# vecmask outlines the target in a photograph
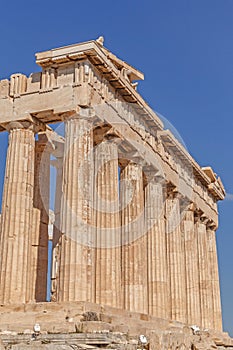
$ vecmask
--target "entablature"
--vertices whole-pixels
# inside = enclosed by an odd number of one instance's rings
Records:
[[[91,108],[96,116],[102,122],[106,122],[114,127],[125,139],[124,148],[126,145],[131,153],[136,151],[137,157],[147,161],[149,165],[157,162],[156,157],[160,159],[164,173],[173,184],[178,187],[184,196],[192,189],[194,198],[203,207],[202,201],[206,203],[204,207],[217,215],[216,201],[224,198],[225,192],[221,181],[213,172],[211,168],[201,168],[188,152],[169,130],[163,130],[163,123],[147,104],[136,90],[133,81],[143,79],[143,74],[125,62],[119,59],[95,40],[83,43],[69,46],[36,54],[37,62],[42,68],[42,72],[31,74],[29,78],[19,73],[12,75],[10,81],[6,80],[0,81],[0,131],[6,130],[9,122],[27,120],[29,116],[45,124],[63,121],[74,113],[78,113],[80,108]]]

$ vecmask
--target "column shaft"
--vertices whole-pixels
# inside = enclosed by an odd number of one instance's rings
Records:
[[[212,287],[213,305],[213,328],[217,330],[222,331],[222,317],[221,304],[220,287],[219,282],[218,261],[217,251],[216,240],[216,234],[214,229],[208,228],[207,229],[207,238],[208,242],[209,258],[209,262],[211,270],[211,283]]]
[[[55,205],[54,211],[55,217],[55,221],[53,229],[53,241],[52,260],[51,293],[51,300],[55,302],[58,298],[58,289],[59,271],[59,267],[61,248],[61,234],[62,236],[61,229],[61,210],[62,190],[63,168],[63,157],[59,157],[52,163],[56,168],[56,182]]]
[[[147,238],[145,233],[144,220],[144,202],[143,179],[143,175],[141,166],[130,162],[121,172],[121,187],[120,191],[121,195],[122,217],[122,270],[123,288],[124,308],[131,311],[146,313],[148,312],[147,277]]]
[[[199,221],[196,223],[196,227],[198,239],[198,244],[199,266],[199,274],[200,294],[201,316],[201,326],[204,328],[213,328],[213,307],[211,278],[210,275],[211,274],[209,257],[208,250],[208,243],[207,239],[206,224],[203,222]]]
[[[172,319],[182,322],[186,322],[186,294],[184,250],[183,239],[180,225],[181,221],[180,210],[180,206],[179,199],[175,197],[174,198],[172,193],[166,201],[166,233],[167,241],[168,263],[170,286],[169,290],[170,294],[170,315]]]
[[[62,190],[63,169],[63,157],[62,157],[55,159],[52,164],[56,167],[56,176],[55,205],[54,209],[55,219],[54,227],[53,232],[53,248],[55,248],[59,241],[61,236],[61,210]]]
[[[94,262],[92,254],[92,244],[90,234],[92,197],[93,193],[92,188],[92,175],[93,167],[92,154],[93,140],[91,123],[83,117],[78,116],[68,119],[65,123],[65,143],[63,169],[61,224],[62,233],[61,242],[61,253],[59,271],[59,284],[58,301],[91,301],[92,277],[92,269]]]
[[[96,190],[95,194],[96,208],[96,302],[101,303],[115,307],[121,307],[121,252],[119,204],[119,191],[118,168],[118,152],[117,145],[112,141],[104,141],[96,147],[95,158],[95,186]]]
[[[198,252],[197,237],[197,232],[195,231],[194,214],[193,210],[187,210],[184,217],[183,224],[184,237],[185,249],[185,257],[186,279],[186,283],[187,305],[187,320],[188,324],[192,324],[201,325],[200,302],[199,274]]]
[[[43,140],[43,136],[39,134],[39,139],[36,143],[35,154],[35,172],[34,203],[34,208],[38,209],[40,218],[39,221],[39,229],[32,243],[31,269],[32,287],[32,300],[39,302],[46,301],[47,291],[48,254],[48,234],[49,212],[50,175],[50,155],[47,143]]]
[[[164,198],[162,185],[154,180],[153,180],[145,187],[145,224],[147,228],[148,246],[148,289],[149,309],[149,313],[157,317],[164,318],[168,318],[168,287],[167,264],[166,237],[165,231],[164,208]]]
[[[2,210],[0,253],[0,303],[23,303],[27,301],[28,266],[30,254],[32,224],[33,202],[34,170],[34,153],[35,143],[33,130],[29,129],[11,129],[9,136],[9,144],[7,156],[3,199]]]

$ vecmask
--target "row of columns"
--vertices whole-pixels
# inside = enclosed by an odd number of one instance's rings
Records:
[[[53,275],[56,301],[91,301],[138,312],[147,313],[163,318],[167,318],[211,328],[221,329],[221,310],[215,232],[206,217],[196,216],[192,207],[181,218],[180,200],[179,195],[172,190],[167,191],[160,180],[154,176],[146,183],[142,166],[131,161],[121,170],[119,189],[118,139],[109,132],[93,153],[93,134],[91,121],[86,115],[69,118],[65,124],[65,140],[64,159],[59,162],[64,166],[58,171],[55,216],[54,247],[57,263],[56,269],[58,273]],[[40,154],[43,149],[43,145],[36,149],[33,126],[26,128],[14,128],[10,129],[2,210],[0,245],[0,303],[21,303],[44,300],[46,290],[47,258],[47,239],[45,227],[48,223],[48,200],[42,203],[39,197],[47,194],[38,190],[38,174],[36,168],[42,161]],[[49,177],[47,164],[48,156],[43,156],[45,183]]]
[[[194,210],[189,210],[181,218],[180,197],[171,190],[167,196],[161,183],[155,178],[144,187],[143,170],[140,165],[130,162],[121,170],[119,191],[117,137],[111,135],[96,147],[94,157],[85,170],[86,174],[94,174],[93,214],[91,225],[87,225],[90,231],[90,244],[95,247],[90,260],[93,265],[93,292],[92,297],[84,296],[84,300],[88,300],[113,306],[122,307],[128,310],[152,314],[158,317],[169,318],[183,322],[195,323],[204,327],[213,327],[221,328],[221,314],[219,284],[216,290],[217,259],[213,265],[213,250],[208,239],[208,232],[215,232],[207,227],[207,222],[203,222],[203,216],[198,221],[194,216]],[[67,123],[66,142],[69,142],[68,124],[76,128],[76,143],[79,138],[82,145],[88,143],[92,135],[81,132],[80,126],[84,123],[87,129],[91,130],[91,125],[88,119],[77,118]],[[68,180],[62,184],[73,189],[77,180]],[[85,281],[80,281],[81,273],[76,279],[76,287],[71,288],[79,289],[81,284],[85,286]],[[58,300],[77,300],[77,298],[63,298],[58,296]],[[71,159],[77,164],[75,154],[70,154]],[[61,244],[61,252],[65,248]],[[88,267],[87,259],[84,265]],[[64,195],[63,201],[67,201]],[[213,313],[218,316],[213,317]]]

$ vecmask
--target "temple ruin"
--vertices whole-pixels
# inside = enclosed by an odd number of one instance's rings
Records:
[[[137,81],[145,79],[142,73],[117,57],[103,46],[103,39],[96,40],[36,53],[36,61],[42,72],[33,73],[28,77],[22,74],[13,74],[10,79],[0,80],[0,131],[8,131],[9,137],[2,204],[0,234],[0,303],[3,309],[15,305],[41,305],[46,302],[48,263],[48,229],[52,227],[53,240],[50,305],[65,305],[69,303],[89,303],[122,310],[122,314],[129,312],[200,327],[222,332],[222,320],[216,242],[216,231],[218,227],[218,215],[217,202],[224,199],[225,193],[221,180],[210,167],[200,167],[179,140],[165,128],[161,119],[148,105],[137,91]],[[50,195],[50,169],[52,165],[56,170],[56,188],[54,202],[54,221],[49,223]],[[53,126],[57,123],[64,123],[65,135],[59,135]]]

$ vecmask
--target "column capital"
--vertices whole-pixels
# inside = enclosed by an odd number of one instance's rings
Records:
[[[186,210],[187,212],[191,212],[195,213],[196,209],[196,207],[195,203],[189,201],[186,206]]]
[[[45,131],[46,129],[46,125],[36,118],[31,116],[32,115],[28,115],[21,119],[18,119],[18,120],[5,123],[1,124],[1,126],[2,126],[9,132],[12,130],[21,130],[19,129],[29,130],[34,131],[32,132],[37,133],[40,131]]]
[[[162,173],[158,170],[154,168],[150,165],[143,167],[143,172],[144,172],[148,183],[152,182],[155,183],[159,184],[164,185],[166,184],[166,180]]]
[[[193,221],[194,224],[195,222],[195,204],[191,202],[185,205],[184,206],[184,218],[185,220],[189,220]]]
[[[135,151],[128,153],[126,153],[126,156],[132,164],[133,163],[140,165],[143,169],[143,171],[151,168],[150,164],[145,158],[145,154],[142,152],[140,152],[136,150]]]
[[[91,108],[82,108],[80,107],[76,110],[70,111],[68,115],[66,113],[64,116],[64,121],[78,119],[93,120],[93,119],[95,116],[95,111]]]
[[[109,141],[112,142],[116,143],[118,146],[122,141],[123,140],[121,135],[113,128],[109,129],[103,136],[103,142]]]
[[[197,209],[195,211],[195,223],[198,222],[202,223],[206,225],[207,225],[207,224],[209,220],[209,218],[201,211]]]
[[[53,129],[47,126],[46,131],[45,131],[38,133],[38,139],[41,143],[45,142],[50,145],[52,155],[57,158],[63,158],[64,152],[64,147],[65,141],[64,137],[63,137],[55,132]]]
[[[168,184],[167,182],[167,199],[182,199],[183,197],[176,186],[169,182]]]
[[[207,230],[210,231],[216,231],[218,227],[217,226],[212,220],[209,220],[207,223]]]
[[[54,150],[55,152],[55,146],[51,140],[46,133],[47,132],[42,132],[38,134],[38,140],[36,142],[36,148],[42,152],[53,153]]]

